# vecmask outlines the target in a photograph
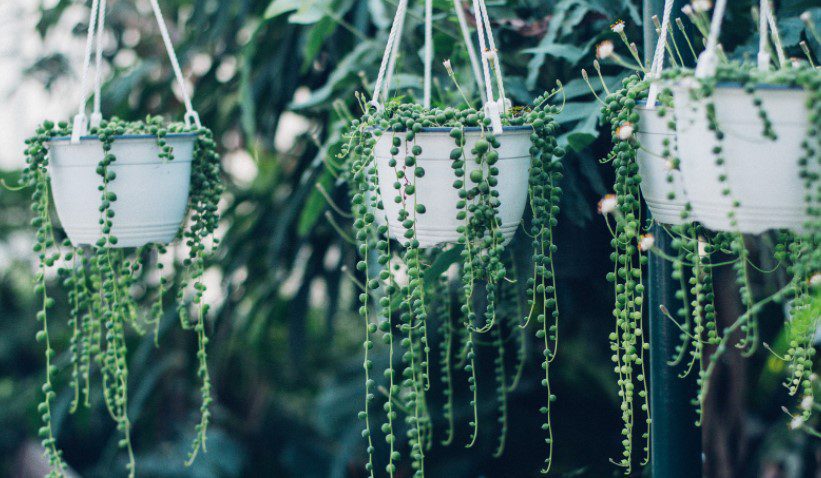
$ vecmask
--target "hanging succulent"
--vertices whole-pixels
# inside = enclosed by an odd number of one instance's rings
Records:
[[[809,420],[818,377],[811,372],[815,351],[812,341],[820,316],[812,310],[819,292],[811,280],[821,268],[818,260],[819,218],[818,103],[819,74],[815,67],[798,61],[782,64],[778,71],[724,61],[708,76],[679,67],[681,51],[667,32],[671,2],[666,2],[664,21],[656,27],[661,36],[652,65],[647,72],[635,53],[636,68],[647,76],[631,75],[602,101],[603,118],[610,126],[614,146],[607,158],[616,171],[615,195],[604,198],[599,206],[611,229],[615,270],[607,276],[614,284],[616,329],[611,335],[624,423],[623,458],[616,462],[630,472],[633,463],[632,440],[636,411],[648,412],[646,375],[643,367],[648,346],[644,339],[642,266],[648,261],[644,253],[659,254],[672,262],[673,279],[681,285],[676,295],[682,306],[672,313],[662,305],[662,313],[680,328],[682,343],[668,363],[672,366],[683,365],[683,376],[698,372],[699,394],[694,401],[700,421],[713,369],[736,331],[743,333],[737,346],[745,356],[754,353],[760,341],[756,316],[766,302],[790,300],[790,346],[783,358],[792,374],[785,384],[792,394],[803,396],[800,418]],[[756,301],[750,283],[750,267],[759,270],[751,261],[743,233],[791,227],[780,232],[775,254],[791,275],[791,283],[776,294]],[[745,311],[730,328],[717,329],[713,269],[730,264],[735,269]],[[763,140],[776,142],[781,134],[779,158],[796,158],[797,164],[776,164],[771,153],[751,167],[761,140],[749,141],[741,132],[750,117],[760,118]],[[642,198],[665,234],[670,235],[674,256],[668,256],[654,246]],[[706,14],[690,15],[705,36],[709,35]],[[634,54],[633,45],[624,37],[622,23],[612,27]],[[648,426],[645,432],[645,461],[649,459],[649,415],[645,415]],[[674,67],[662,73],[665,49]],[[804,93],[790,99],[783,88],[796,88]],[[774,192],[771,183],[796,186]],[[708,40],[701,62],[716,45]],[[677,21],[694,58],[693,44]],[[739,85],[731,97],[727,97],[728,85]],[[774,108],[781,117],[773,119],[766,108]],[[719,106],[713,98],[716,91],[723,91]],[[713,256],[719,253],[730,260],[716,261]],[[727,145],[728,133],[724,128],[731,128],[732,144]],[[767,23],[767,10],[762,6],[762,22]],[[745,194],[741,201],[736,195],[736,187]],[[712,158],[710,166],[704,164],[704,158]],[[609,217],[615,218],[615,227],[610,226]],[[636,388],[641,401],[635,405]],[[661,87],[654,79],[665,79]]]
[[[706,48],[692,77],[673,86],[683,180],[695,218],[708,228],[723,232],[722,246],[739,258],[733,262],[745,312],[730,326],[725,329],[708,366],[701,373],[699,403],[705,400],[712,374],[720,355],[726,351],[732,332],[741,331],[741,338],[736,346],[746,355],[754,353],[760,342],[758,314],[766,303],[789,300],[789,314],[785,325],[790,337],[789,348],[782,358],[787,362],[791,375],[785,384],[791,395],[800,395],[802,404],[813,403],[817,377],[812,371],[814,350],[813,339],[821,316],[812,312],[819,293],[817,277],[821,268],[821,192],[818,130],[821,125],[821,75],[808,54],[807,62],[785,59],[770,2],[762,1],[758,10],[760,46],[757,64],[722,61],[717,44],[726,0],[717,2]],[[750,269],[756,267],[750,260],[743,235],[780,229],[775,255],[791,276],[789,284],[771,296],[760,299],[754,297],[750,281]],[[803,407],[802,417],[808,420],[814,407]],[[751,128],[759,128],[758,136],[749,133]],[[757,123],[749,124],[749,118],[757,118]],[[771,71],[773,59],[777,68]]]
[[[694,206],[695,215],[709,226],[724,230],[725,247],[740,258],[733,262],[746,311],[728,330],[717,349],[717,354],[724,353],[728,341],[727,332],[740,330],[743,337],[738,345],[746,355],[753,354],[760,341],[757,315],[764,303],[790,299],[790,318],[787,323],[791,339],[790,349],[784,357],[793,375],[787,384],[791,394],[813,395],[812,357],[816,353],[812,341],[820,315],[808,313],[819,292],[811,279],[821,271],[819,244],[821,237],[821,199],[818,131],[821,126],[821,76],[815,68],[808,65],[789,65],[776,71],[762,71],[751,65],[731,63],[718,66],[713,77],[695,79],[688,92],[677,92],[676,102],[696,102],[704,106],[695,110],[713,136],[709,143],[715,179],[704,177],[705,167],[701,171],[702,182],[712,181],[719,190],[715,196],[702,195],[702,205],[709,202],[727,204],[723,211],[725,218],[715,215],[719,210],[703,213],[703,205]],[[744,241],[744,232],[757,232],[773,228],[786,228],[779,235],[778,259],[785,265],[792,279],[789,285],[774,295],[757,301],[750,286],[749,269],[752,265]],[[760,121],[760,139],[747,145],[728,129],[734,129],[733,118],[726,116],[731,107],[734,112],[755,111]],[[757,148],[762,140],[772,143],[779,151],[768,153],[767,158],[796,158],[794,164],[775,160],[768,169],[762,171],[750,147]],[[703,372],[700,401],[704,400],[714,364]],[[685,187],[695,181],[685,165]],[[683,161],[698,153],[690,149]],[[744,158],[745,166],[739,163],[738,158]]]
[[[128,410],[128,365],[127,332],[129,328],[141,334],[152,328],[156,338],[167,300],[164,296],[169,280],[165,271],[165,244],[145,242],[145,234],[135,238],[135,231],[122,226],[118,213],[127,218],[133,214],[133,188],[142,186],[127,182],[130,169],[144,169],[145,165],[135,166],[131,143],[149,141],[148,157],[136,158],[149,164],[148,168],[160,184],[172,168],[187,162],[190,170],[190,196],[186,197],[189,220],[181,229],[179,217],[170,238],[178,237],[184,241],[185,251],[176,299],[181,327],[193,330],[197,337],[198,376],[201,381],[201,415],[189,462],[205,447],[206,429],[210,420],[211,386],[207,367],[205,318],[209,307],[203,300],[205,259],[217,239],[211,239],[218,223],[217,205],[222,191],[219,160],[211,132],[205,128],[180,124],[165,125],[162,118],[154,117],[143,122],[103,121],[76,145],[70,145],[72,129],[68,123],[45,122],[26,143],[26,164],[20,185],[32,188],[33,225],[36,229],[35,252],[39,260],[35,291],[42,301],[36,318],[43,325],[36,338],[45,345],[46,369],[43,401],[38,408],[44,422],[40,433],[51,467],[50,476],[65,476],[66,471],[53,429],[52,420],[56,384],[61,371],[55,363],[56,352],[49,335],[50,309],[56,304],[48,286],[50,270],[56,269],[58,280],[67,292],[69,311],[67,322],[72,331],[69,349],[71,374],[69,386],[75,391],[70,411],[89,405],[94,375],[99,373],[105,405],[122,435],[119,445],[128,452],[128,474],[134,477],[135,467]],[[144,275],[143,268],[156,266],[155,302],[150,312],[141,310],[133,289]],[[55,182],[80,181],[82,186],[92,189],[96,201],[83,202],[81,198],[56,194]],[[71,216],[76,208],[91,209],[98,220],[84,229],[76,224],[77,218]],[[74,226],[69,238],[61,239],[64,230],[51,219],[52,198],[59,202],[56,206],[64,227]],[[188,143],[188,158],[177,155],[173,145],[181,140]],[[72,177],[55,180],[58,169],[68,166],[75,171]],[[118,231],[137,247],[124,247]],[[100,158],[96,164],[89,163],[89,155]],[[187,191],[187,181],[174,187]],[[61,150],[59,162],[55,160],[55,150]],[[138,147],[137,154],[146,154],[145,148]],[[157,189],[154,193],[162,196],[168,192]],[[87,184],[81,181],[96,177]]]
[[[474,108],[428,108],[394,101],[378,112],[363,103],[363,117],[353,120],[344,136],[342,157],[353,204],[355,236],[361,259],[357,266],[363,276],[360,313],[365,321],[366,402],[363,417],[369,452],[373,453],[371,407],[375,382],[369,356],[375,334],[380,333],[389,349],[389,364],[384,373],[387,380],[386,419],[382,430],[391,449],[387,470],[392,476],[400,453],[395,446],[396,408],[406,411],[411,459],[419,477],[424,473],[424,453],[432,444],[431,420],[425,395],[430,386],[430,352],[428,324],[432,314],[443,326],[440,350],[441,379],[447,384],[447,403],[444,413],[450,423],[445,443],[453,441],[453,364],[462,364],[472,396],[471,437],[469,447],[478,439],[478,388],[476,373],[477,336],[488,333],[497,352],[496,367],[501,433],[498,455],[503,451],[507,396],[511,387],[505,366],[503,333],[511,334],[534,318],[540,324],[536,335],[544,342],[544,371],[548,398],[543,409],[548,446],[553,449],[549,410],[554,397],[549,388],[549,365],[556,356],[558,313],[552,260],[556,249],[552,234],[559,210],[562,149],[556,145],[554,115],[559,109],[547,104],[549,93],[537,99],[533,108],[517,110],[503,117],[504,132],[498,135],[490,130],[490,119]],[[516,280],[504,251],[520,220],[516,217],[512,231],[504,231],[505,190],[510,190],[511,168],[521,168],[527,179],[526,195],[532,211],[533,271],[528,281],[528,311],[522,324],[511,282]],[[421,226],[429,214],[441,216],[450,212],[455,239],[428,250],[420,245]],[[447,195],[423,182],[431,173],[423,165],[443,162],[449,170],[434,171],[447,181],[458,200],[450,204]],[[452,145],[445,157],[433,159],[419,143],[431,145],[425,135],[446,136]],[[507,136],[524,132],[525,147],[512,148],[530,158],[524,165],[512,158]],[[458,270],[462,285],[460,294],[451,294],[447,271]],[[384,143],[390,151],[385,165],[380,164],[378,151]],[[401,372],[397,373],[395,349],[403,350]],[[441,203],[424,203],[419,199],[437,193]],[[517,352],[516,377],[520,376],[524,353]],[[452,302],[458,304],[458,314],[452,318]],[[393,218],[388,203],[399,206]],[[373,456],[366,467],[373,472]]]

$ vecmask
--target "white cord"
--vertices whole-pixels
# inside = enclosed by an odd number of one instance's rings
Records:
[[[463,11],[459,0],[453,0],[455,9],[477,84],[484,93],[482,97],[486,113],[491,120],[493,130],[497,133],[502,133],[501,114],[506,111],[507,103],[504,90],[501,66],[486,7],[484,0],[473,0],[474,11],[481,53],[481,70],[472,42]],[[387,98],[402,36],[408,0],[400,0],[393,21],[374,87],[373,95],[370,103],[378,109],[382,107],[379,98]],[[431,103],[432,67],[434,52],[432,29],[432,0],[425,0],[425,29],[423,106],[429,108]],[[499,90],[499,99],[494,98],[491,73],[491,60]]]
[[[487,99],[482,78],[482,73],[479,61],[467,23],[464,12],[462,7],[461,0],[453,0],[455,10],[460,28],[467,50],[476,83],[483,103],[487,102]]]
[[[425,34],[424,57],[424,79],[423,102],[424,108],[430,108],[431,104],[432,70],[433,51],[434,49],[432,33],[432,0],[425,0]]]
[[[96,45],[95,72],[95,78],[94,101],[93,112],[90,119],[90,125],[92,128],[100,126],[102,120],[101,105],[102,73],[102,56],[105,27],[106,6],[107,0],[100,0],[98,20],[97,22]]]
[[[80,103],[78,112],[74,119],[71,141],[74,144],[79,143],[81,136],[86,135],[88,126],[85,113],[87,98],[87,94],[86,90],[88,82],[88,76],[90,65],[94,36],[96,32],[96,23],[99,4],[98,0],[92,0],[86,44],[83,67],[81,80],[80,97]]]
[[[492,87],[492,82],[490,73],[488,49],[486,45],[485,32],[485,25],[482,10],[478,0],[473,0],[474,13],[479,39],[479,46],[482,53],[482,66],[487,97],[485,104],[485,111],[491,121],[491,125],[494,133],[500,134],[502,132],[501,113],[501,109],[493,94]]]
[[[404,28],[405,24],[406,10],[403,10],[399,23],[398,29],[391,53],[391,54],[384,81],[384,85],[382,88],[382,101],[387,102],[391,86],[393,83],[393,77],[398,56],[400,51]]]
[[[768,49],[769,45],[768,18],[770,14],[769,11],[769,0],[760,0],[759,19],[759,50],[757,59],[758,63],[758,67],[760,71],[767,71],[770,66],[771,57]]]
[[[488,38],[489,58],[493,62],[491,65],[495,75],[502,109],[503,113],[507,111],[507,101],[504,86],[500,54],[495,42],[486,5],[484,0],[479,0],[482,15],[485,28],[485,32]]]
[[[714,75],[718,64],[718,59],[716,51],[720,34],[723,18],[726,8],[727,0],[717,0],[712,18],[711,25],[706,47],[699,57],[695,74],[696,78],[706,78]]]
[[[386,47],[381,63],[374,89],[373,98],[371,102],[377,109],[381,108],[379,101],[379,97],[381,93],[386,71],[391,57],[393,53],[393,48],[397,33],[400,29],[399,25],[404,18],[405,12],[407,8],[408,0],[400,0],[391,28]]]
[[[194,109],[192,104],[177,57],[174,50],[163,16],[158,4],[157,0],[150,0],[165,46],[175,74],[186,109],[185,119],[186,125],[190,127],[193,124],[200,128],[201,124],[198,115]]]
[[[767,15],[769,26],[779,63],[782,68],[787,65],[787,59],[784,50],[772,5],[770,3],[768,10],[768,15]]]
[[[659,87],[657,81],[661,76],[663,70],[665,49],[667,43],[667,39],[671,14],[674,2],[673,0],[666,0],[664,8],[662,21],[653,61],[648,77],[651,82],[650,88],[648,93],[647,108],[655,108]]]

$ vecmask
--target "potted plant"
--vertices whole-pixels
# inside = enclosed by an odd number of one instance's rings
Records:
[[[477,110],[463,92],[448,61],[444,66],[465,103],[457,106],[431,106],[428,85],[421,105],[398,98],[382,104],[384,74],[390,77],[395,48],[407,3],[399,4],[372,102],[358,97],[362,115],[348,120],[339,165],[350,192],[355,242],[361,255],[357,267],[361,279],[353,277],[360,289],[360,311],[365,327],[365,405],[361,414],[369,458],[365,469],[373,477],[377,414],[373,408],[377,381],[370,353],[378,336],[386,344],[389,359],[384,373],[382,434],[389,447],[386,471],[393,477],[401,454],[396,433],[400,409],[404,411],[411,461],[417,476],[424,476],[425,455],[432,445],[431,414],[427,398],[432,373],[430,336],[441,336],[439,365],[447,401],[443,411],[449,425],[445,444],[454,441],[453,399],[456,369],[461,368],[466,375],[473,414],[469,447],[478,440],[478,388],[476,368],[477,341],[487,333],[496,350],[496,381],[500,433],[497,455],[504,449],[507,409],[506,398],[518,381],[509,377],[520,376],[525,354],[519,348],[516,373],[505,369],[505,333],[518,338],[531,319],[538,323],[536,335],[544,342],[543,383],[548,395],[542,408],[548,452],[544,472],[551,467],[553,438],[549,411],[555,397],[549,387],[549,364],[555,359],[558,316],[553,258],[556,249],[552,236],[559,210],[562,148],[557,145],[555,115],[559,110],[547,102],[559,89],[541,95],[528,108],[511,108],[505,99],[498,58],[483,1],[474,3],[484,74],[477,82],[484,87],[486,106]],[[532,216],[529,232],[533,246],[533,269],[527,280],[527,306],[519,302],[514,262],[505,248],[521,223],[523,212],[529,204]],[[426,85],[430,84],[432,47],[428,33],[426,43]],[[428,324],[441,324],[440,331],[429,331]],[[426,10],[429,33],[431,9]],[[499,97],[492,89],[495,80]],[[451,287],[456,280],[462,287]]]
[[[800,230],[811,218],[805,196],[805,174],[818,175],[821,169],[813,157],[812,132],[817,129],[819,86],[821,79],[816,68],[808,63],[787,61],[776,41],[778,68],[771,72],[771,56],[768,50],[771,11],[767,1],[763,1],[759,12],[760,48],[757,67],[747,63],[719,62],[718,41],[725,3],[717,1],[706,51],[701,54],[695,75],[677,83],[673,87],[680,154],[684,185],[690,196],[694,217],[710,229],[757,234],[774,229]]]
[[[99,77],[98,73],[92,127],[87,129],[84,94],[80,112],[73,123],[45,121],[26,142],[26,164],[20,186],[31,188],[36,234],[34,250],[39,260],[35,291],[42,301],[36,318],[43,325],[36,338],[45,345],[46,369],[43,400],[38,409],[44,422],[39,432],[51,467],[50,476],[65,476],[66,470],[52,424],[57,376],[61,373],[48,329],[55,300],[48,284],[53,269],[67,294],[69,310],[68,323],[72,333],[68,354],[70,358],[70,387],[74,389],[71,411],[90,404],[91,384],[97,372],[101,376],[103,401],[121,434],[120,447],[126,451],[128,476],[136,474],[129,421],[128,328],[143,333],[152,328],[156,338],[170,286],[165,264],[173,261],[163,257],[167,244],[179,237],[184,247],[176,300],[181,326],[197,334],[197,374],[201,382],[201,415],[188,463],[205,447],[206,431],[210,419],[211,387],[207,364],[205,319],[209,307],[203,301],[205,260],[217,240],[212,238],[218,224],[218,203],[222,190],[219,158],[211,132],[200,125],[186,92],[186,123],[166,123],[161,117],[149,117],[144,121],[128,122],[115,118],[104,120],[99,113]],[[84,76],[86,79],[93,38],[98,37],[97,62],[99,72],[105,2],[93,1]],[[151,311],[142,311],[133,289],[142,279],[158,276],[143,285],[155,295]],[[151,2],[183,91],[182,78],[156,1]],[[52,198],[60,224],[51,216]]]
[[[614,194],[607,195],[599,204],[599,211],[604,217],[613,237],[611,258],[614,268],[607,278],[614,286],[614,330],[610,335],[610,346],[618,387],[623,425],[622,457],[613,461],[629,474],[634,463],[634,436],[637,429],[642,431],[645,464],[649,459],[649,439],[651,418],[649,412],[649,392],[647,376],[647,352],[649,345],[645,334],[644,309],[645,290],[643,270],[654,247],[654,237],[648,231],[651,220],[660,224],[676,237],[678,257],[670,258],[676,262],[674,280],[681,281],[683,298],[687,295],[685,256],[689,257],[697,238],[697,228],[689,218],[687,196],[682,186],[677,156],[675,134],[676,126],[671,110],[672,96],[659,86],[666,52],[674,64],[673,73],[679,70],[674,51],[680,51],[669,33],[673,1],[667,0],[661,24],[656,20],[659,37],[651,65],[644,65],[639,56],[637,48],[624,34],[625,24],[622,20],[610,26],[630,52],[632,62],[617,55],[612,40],[604,40],[597,48],[597,60],[594,66],[606,94],[603,99],[596,95],[585,70],[582,75],[602,105],[602,122],[609,127],[612,149],[603,161],[611,163],[615,171]],[[623,80],[620,89],[611,92],[602,78],[598,59],[610,59],[630,72]],[[682,334],[684,339],[695,334],[688,328],[693,320],[700,322],[703,318],[701,313],[693,314],[685,308],[677,313],[687,332]],[[684,341],[679,356],[670,360],[674,363],[682,362],[689,351],[695,364],[700,358],[697,350],[690,350]],[[700,286],[710,281],[700,273],[695,275]]]

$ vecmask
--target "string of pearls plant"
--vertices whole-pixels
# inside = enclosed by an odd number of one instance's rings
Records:
[[[340,168],[349,187],[359,260],[360,312],[365,328],[365,402],[360,417],[364,422],[363,436],[367,441],[368,460],[366,470],[375,477],[375,422],[382,420],[381,432],[389,450],[384,470],[393,478],[402,455],[397,441],[399,411],[405,413],[405,430],[411,463],[417,478],[425,475],[425,454],[434,446],[434,423],[429,405],[433,337],[440,337],[438,366],[445,399],[443,445],[453,444],[455,435],[454,401],[458,398],[459,368],[466,380],[471,411],[468,447],[474,446],[479,436],[479,390],[477,357],[483,347],[495,355],[494,366],[499,436],[495,456],[503,454],[507,429],[507,397],[520,381],[526,356],[525,329],[533,318],[538,325],[536,335],[543,343],[543,381],[547,396],[542,409],[548,454],[543,472],[549,471],[552,460],[553,438],[550,409],[555,397],[550,388],[549,366],[556,357],[559,319],[553,262],[556,249],[553,234],[560,208],[563,149],[557,145],[555,115],[560,109],[547,103],[560,87],[537,98],[531,108],[513,108],[502,117],[504,126],[528,126],[531,131],[528,201],[532,215],[528,232],[533,244],[532,271],[524,289],[518,280],[511,256],[505,253],[505,236],[500,229],[499,158],[500,138],[491,131],[489,117],[470,106],[430,108],[395,100],[378,110],[360,98],[361,118],[351,118],[343,137]],[[416,182],[428,173],[419,163],[423,150],[416,138],[428,127],[444,128],[453,143],[449,161],[459,199],[456,208],[458,242],[430,249],[419,246],[417,220],[438,204],[423,204],[417,199]],[[378,140],[390,137],[390,163],[398,179],[392,186],[395,196],[382,197],[374,152]],[[398,218],[402,227],[401,245],[390,239],[384,205],[388,201],[403,205]],[[378,387],[371,354],[377,334],[388,349],[388,364]],[[383,390],[383,417],[375,416],[376,389]],[[478,131],[481,137],[468,147],[468,131]],[[402,143],[407,144],[407,156],[399,154]]]
[[[614,269],[607,277],[614,285],[614,308],[615,328],[610,337],[622,411],[623,457],[613,461],[629,474],[633,466],[633,437],[638,409],[648,425],[642,431],[645,464],[649,459],[650,419],[644,353],[650,346],[644,339],[642,270],[651,252],[672,262],[672,279],[680,285],[675,295],[682,305],[672,313],[662,304],[662,313],[679,327],[682,341],[668,365],[683,366],[681,377],[697,372],[699,391],[693,401],[700,426],[710,381],[717,363],[737,331],[741,334],[736,344],[744,357],[754,354],[761,341],[757,315],[767,303],[789,301],[785,326],[790,344],[783,356],[766,347],[786,364],[790,374],[784,381],[790,395],[800,397],[798,413],[786,412],[792,417],[791,426],[818,436],[818,432],[807,423],[818,408],[814,401],[819,378],[812,370],[816,351],[813,341],[821,318],[821,266],[819,246],[821,223],[821,191],[818,178],[820,109],[819,102],[821,79],[811,59],[807,62],[794,61],[775,71],[761,71],[757,66],[725,60],[720,64],[714,77],[696,80],[692,70],[681,67],[685,61],[673,36],[665,47],[673,67],[663,73],[664,86],[686,79],[697,83],[691,94],[694,100],[705,100],[705,117],[718,145],[711,150],[721,174],[722,194],[731,200],[727,218],[735,232],[712,231],[693,219],[690,198],[678,198],[671,187],[667,200],[685,200],[680,225],[661,226],[670,239],[674,255],[667,255],[655,246],[655,238],[648,232],[653,221],[645,221],[637,154],[643,149],[636,135],[640,127],[637,106],[647,98],[650,85],[645,68],[625,34],[623,21],[612,27],[632,53],[636,66],[615,54],[611,41],[596,48],[600,58],[608,58],[636,72],[623,79],[620,89],[610,92],[601,75],[600,65],[595,65],[606,96],[601,100],[583,70],[583,76],[602,105],[603,122],[609,126],[614,147],[603,162],[611,162],[616,174],[614,192],[601,200],[599,207],[611,231]],[[778,139],[757,87],[761,84],[803,89],[808,95],[809,130],[801,145],[803,153],[797,164],[804,187],[808,221],[800,232],[778,231],[773,253],[779,265],[785,267],[790,277],[789,283],[771,296],[755,299],[749,269],[765,272],[753,264],[742,233],[737,228],[737,210],[740,205],[729,184],[723,145],[725,134],[719,122],[713,97],[718,84],[741,84],[761,120],[761,138],[767,142]],[[713,274],[716,268],[730,265],[735,270],[737,283],[745,310],[729,327],[718,329]],[[677,145],[669,138],[663,140],[661,158],[668,167],[667,184],[673,184],[681,166]],[[663,87],[655,111],[673,133],[678,127],[672,113],[673,92]],[[688,15],[704,35],[707,13],[689,11]],[[681,23],[676,21],[694,59],[698,57]]]
[[[812,370],[816,352],[814,340],[821,316],[818,311],[821,294],[821,185],[818,175],[818,166],[821,162],[821,139],[818,133],[821,128],[821,76],[814,65],[807,63],[790,64],[773,71],[762,71],[752,65],[732,62],[720,65],[714,78],[698,79],[698,87],[692,90],[692,97],[706,102],[705,112],[709,126],[719,144],[713,151],[715,164],[721,168],[726,164],[723,145],[725,134],[717,118],[714,97],[717,86],[722,83],[739,83],[757,110],[761,125],[760,135],[766,141],[776,141],[778,137],[759,93],[759,84],[802,89],[807,95],[805,106],[808,112],[808,133],[801,143],[802,155],[798,160],[798,171],[804,187],[804,197],[808,219],[800,231],[779,231],[775,257],[785,267],[791,279],[788,284],[774,294],[757,300],[753,295],[749,277],[749,268],[756,268],[750,259],[742,232],[727,233],[721,243],[739,258],[733,263],[745,311],[732,325],[724,330],[708,366],[700,372],[699,384],[701,388],[698,399],[700,405],[705,400],[710,380],[720,356],[727,350],[731,333],[740,330],[741,338],[736,345],[746,357],[751,355],[760,344],[758,316],[765,304],[786,302],[789,310],[785,324],[789,339],[789,349],[782,355],[767,347],[778,358],[787,363],[789,374],[784,383],[790,395],[800,397],[800,425],[791,425],[795,428],[802,428],[816,409],[814,392],[817,387],[818,377]],[[736,213],[741,204],[735,197],[724,169],[718,180],[725,186],[722,193],[731,199],[732,208],[727,213],[731,225],[737,225]]]
[[[45,346],[46,372],[42,401],[38,408],[44,422],[39,432],[51,467],[50,477],[65,477],[67,469],[58,446],[52,421],[57,385],[62,381],[60,368],[55,364],[57,354],[49,334],[49,322],[59,318],[51,316],[50,311],[56,303],[50,292],[49,275],[55,268],[60,284],[67,291],[69,314],[65,319],[72,332],[68,351],[71,371],[68,386],[74,390],[70,411],[90,406],[94,376],[99,374],[104,403],[121,436],[119,445],[128,454],[127,469],[129,476],[135,476],[135,463],[131,437],[132,425],[128,415],[129,400],[128,329],[144,334],[152,327],[158,344],[159,324],[167,303],[164,293],[171,288],[160,255],[167,253],[165,245],[155,244],[130,249],[114,248],[119,239],[112,232],[117,219],[113,206],[119,200],[109,186],[118,178],[113,168],[117,161],[111,146],[123,135],[150,135],[156,137],[161,161],[174,162],[174,151],[165,138],[173,133],[196,133],[191,176],[191,191],[188,203],[189,219],[177,234],[186,247],[176,288],[177,307],[181,327],[195,331],[197,339],[197,375],[201,383],[201,415],[187,463],[191,463],[206,443],[206,433],[210,418],[211,386],[207,364],[205,318],[209,310],[202,297],[206,289],[203,279],[207,254],[218,242],[213,236],[219,220],[217,206],[222,190],[219,158],[211,130],[176,124],[166,125],[161,117],[149,117],[145,121],[127,122],[114,118],[91,130],[90,134],[98,136],[105,154],[95,170],[101,179],[99,212],[102,237],[93,245],[73,246],[68,239],[61,239],[61,231],[52,221],[48,142],[72,134],[68,122],[44,122],[26,142],[26,166],[19,186],[32,188],[33,225],[36,230],[34,250],[39,260],[35,291],[42,301],[36,319],[43,325],[36,338]],[[155,299],[150,311],[144,314],[133,289],[153,263],[161,277],[155,288]]]

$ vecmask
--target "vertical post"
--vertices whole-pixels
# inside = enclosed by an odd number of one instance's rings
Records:
[[[703,476],[701,429],[695,426],[697,417],[691,401],[697,396],[696,372],[684,379],[678,378],[686,363],[676,367],[669,366],[668,361],[676,354],[675,349],[680,340],[680,330],[660,312],[660,306],[664,305],[673,312],[681,306],[681,301],[676,299],[677,281],[671,280],[672,264],[655,254],[650,254],[648,267],[649,275],[650,373],[651,443],[651,476],[663,478],[694,478]],[[661,17],[665,0],[644,0],[643,4],[645,57],[647,64],[651,63],[657,37],[652,19],[653,14]],[[667,254],[673,254],[670,237],[656,224],[652,232],[656,240],[656,246]],[[680,10],[686,0],[676,0],[673,10],[674,17]],[[671,32],[676,32],[676,28],[671,28]]]

